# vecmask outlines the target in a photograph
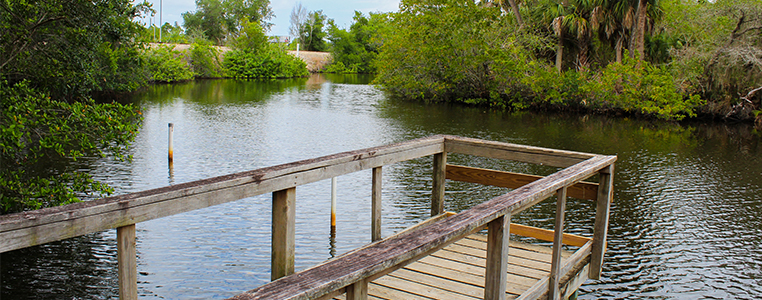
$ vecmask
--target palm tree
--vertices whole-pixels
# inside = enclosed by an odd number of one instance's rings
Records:
[[[557,37],[556,68],[561,72],[563,56],[563,43],[564,39],[567,34],[572,38],[577,50],[577,69],[583,71],[588,69],[590,64],[590,51],[592,39],[592,29],[590,20],[595,6],[595,2],[588,0],[564,0],[560,3],[554,3],[552,1],[541,3],[537,8],[541,20],[550,26]]]
[[[637,9],[635,15],[635,23],[632,27],[632,35],[630,41],[630,48],[631,50],[630,55],[633,57],[637,56],[643,58],[645,45],[645,37],[646,31],[650,31],[653,26],[653,23],[659,20],[663,15],[663,10],[659,4],[661,3],[655,0],[637,0]]]
[[[637,0],[598,0],[591,16],[591,22],[593,31],[598,33],[599,39],[604,42],[608,42],[615,49],[615,61],[621,63],[622,61],[622,54],[624,47],[624,42],[629,35],[631,29],[634,24]]]

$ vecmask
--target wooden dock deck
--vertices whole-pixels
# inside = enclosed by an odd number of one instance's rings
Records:
[[[0,253],[61,240],[109,229],[116,228],[119,296],[122,300],[138,299],[137,279],[136,223],[204,208],[266,193],[272,193],[271,282],[239,294],[229,299],[342,299],[351,300],[374,299],[559,299],[568,297],[587,279],[600,279],[605,250],[610,204],[613,198],[613,171],[617,157],[520,145],[453,136],[439,135],[394,144],[346,152],[140,192],[33,211],[0,216]],[[299,272],[294,273],[296,194],[297,187],[363,170],[372,170],[370,244]],[[432,157],[431,196],[431,218],[391,237],[381,238],[382,167],[422,157]],[[447,180],[508,188],[512,190],[456,214],[445,212],[445,184]],[[449,153],[556,167],[558,172],[545,176],[448,164]],[[591,236],[585,237],[564,233],[564,219],[567,197],[593,202],[595,218]],[[551,231],[512,223],[510,217],[552,196],[556,201],[555,225]],[[551,248],[509,240],[512,234],[552,242]],[[590,178],[597,178],[597,182],[585,182]]]
[[[369,299],[445,299],[462,300],[484,299],[484,293],[487,235],[477,233],[460,240],[432,254],[369,283],[368,290]],[[515,299],[538,283],[541,279],[548,276],[551,266],[552,248],[521,242],[511,241],[507,269],[506,299]],[[569,286],[569,294],[576,290],[587,278],[586,273],[582,271],[576,283]],[[572,255],[572,251],[562,251],[562,257],[567,258]],[[345,300],[345,295],[333,298],[339,300]],[[568,298],[567,294],[562,298]]]

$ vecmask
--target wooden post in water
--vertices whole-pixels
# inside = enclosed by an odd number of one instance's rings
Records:
[[[606,246],[607,232],[609,217],[610,205],[613,198],[613,183],[614,163],[599,172],[600,177],[596,205],[596,216],[594,228],[592,249],[590,265],[590,269],[588,277],[591,279],[600,279],[604,255]]]
[[[377,241],[381,239],[381,225],[382,203],[381,195],[382,189],[382,167],[377,167],[372,169],[372,205],[371,212],[372,216],[371,223],[371,235],[372,241]]]
[[[444,152],[435,154],[433,159],[432,192],[431,215],[434,216],[444,213],[444,206],[446,167],[447,154]]]
[[[284,190],[273,192],[272,221],[271,279],[274,280],[294,273],[295,239],[295,186]]]
[[[173,162],[173,133],[174,127],[173,123],[169,123],[168,126],[168,161],[171,165]]]
[[[485,279],[484,300],[506,300],[506,295],[507,269],[507,264],[509,247],[510,225],[511,214],[507,214],[488,223],[488,234]]]
[[[118,274],[119,296],[120,300],[138,300],[137,283],[137,267],[136,244],[136,226],[133,224],[117,228],[117,250]]]
[[[332,177],[331,182],[331,227],[334,231],[335,230],[336,224],[336,212],[337,184],[337,179],[336,177]]]
[[[548,300],[555,300],[561,297],[559,288],[561,263],[561,257],[563,234],[563,228],[565,213],[567,188],[563,187],[557,191],[557,208],[556,212],[554,233],[550,272],[549,276],[548,295]]]

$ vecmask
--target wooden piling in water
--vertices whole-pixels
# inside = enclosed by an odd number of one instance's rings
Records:
[[[331,184],[331,228],[335,229],[336,225],[336,205],[337,183],[337,179],[336,177],[332,177]]]
[[[168,160],[170,164],[173,163],[173,136],[174,124],[169,122],[168,127]]]

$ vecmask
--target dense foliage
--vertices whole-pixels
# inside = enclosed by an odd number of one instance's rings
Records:
[[[75,171],[62,162],[87,157],[100,156],[124,159],[127,147],[137,133],[139,113],[130,106],[116,103],[98,104],[87,98],[72,102],[56,100],[44,93],[29,86],[27,81],[15,84],[0,83],[0,166],[0,211],[6,212],[33,209],[76,202],[82,196],[107,194],[112,191],[107,184],[95,181],[89,174]]]
[[[147,65],[150,73],[150,80],[156,82],[170,83],[180,81],[186,81],[194,78],[194,73],[190,68],[189,64],[183,61],[183,54],[179,51],[173,50],[173,47],[169,46],[156,46],[146,52]]]
[[[197,11],[193,12],[189,12],[183,13],[184,25],[187,31],[193,31],[202,32],[207,39],[219,45],[224,44],[226,38],[231,34],[237,34],[239,30],[243,27],[243,22],[259,23],[263,28],[268,29],[272,25],[266,21],[274,16],[271,9],[269,0],[196,0]]]
[[[300,28],[300,31],[298,39],[302,50],[311,51],[324,51],[328,50],[328,46],[325,41],[326,35],[324,28],[328,17],[319,10],[308,13],[307,18]]]
[[[132,20],[149,7],[143,3],[134,5],[128,0],[68,1],[45,0],[41,1],[0,1],[0,73],[12,83],[27,80],[33,85],[45,91],[52,97],[73,97],[94,92],[121,91],[131,91],[144,84],[145,78],[139,49],[135,46],[133,37],[141,26]]]
[[[331,43],[331,51],[333,59],[332,64],[328,66],[326,72],[337,73],[375,73],[376,69],[374,63],[378,54],[381,43],[380,40],[380,32],[387,27],[386,22],[388,22],[388,14],[372,13],[367,17],[360,12],[355,11],[353,22],[349,30],[342,29],[335,25],[334,21],[329,19],[328,34],[328,39]]]
[[[244,22],[244,27],[231,45],[233,50],[225,54],[223,64],[228,76],[236,78],[288,78],[306,76],[307,74],[306,64],[300,59],[287,53],[285,49],[282,45],[269,43],[264,33],[264,29],[255,23],[248,22]]]
[[[225,56],[224,65],[228,75],[235,78],[285,78],[302,77],[308,75],[306,65],[302,60],[291,55],[287,54],[285,50],[276,45],[268,45],[257,52],[253,52],[238,50],[234,50],[230,52]]]
[[[223,77],[223,70],[221,66],[220,55],[219,50],[208,42],[202,41],[191,44],[189,52],[190,66],[196,77],[201,78],[216,78]]]
[[[652,1],[613,1],[545,0],[523,1],[402,0],[399,13],[391,14],[388,25],[376,39],[382,44],[376,63],[378,70],[377,82],[398,97],[431,101],[449,101],[509,108],[529,107],[594,111],[614,111],[673,119],[696,116],[699,112],[727,117],[749,118],[759,114],[761,93],[756,88],[762,86],[762,2],[751,0],[734,1],[722,0],[713,2],[684,0]],[[331,28],[334,52],[344,69],[349,69],[344,52],[363,53],[354,45],[345,41],[351,38],[349,32]]]
[[[131,91],[145,84],[147,77],[144,57],[134,37],[141,27],[133,19],[150,7],[144,3],[134,4],[128,0],[65,1],[46,0],[42,1],[0,1],[0,120],[0,213],[48,207],[77,201],[81,196],[108,194],[111,190],[106,183],[96,182],[88,174],[72,170],[69,161],[101,155],[124,160],[127,146],[135,136],[141,115],[132,107],[118,104],[103,104],[92,101],[89,95]]]

